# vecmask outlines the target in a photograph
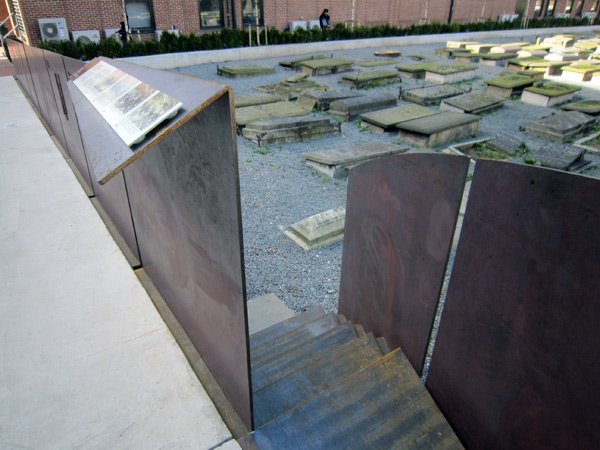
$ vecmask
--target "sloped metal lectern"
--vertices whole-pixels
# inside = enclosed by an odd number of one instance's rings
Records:
[[[127,200],[131,215],[131,224],[140,259],[145,270],[180,322],[245,425],[252,429],[252,416],[245,289],[237,154],[233,115],[233,90],[228,86],[104,58],[91,61],[70,78],[69,86],[94,183],[102,190],[114,183],[120,185],[117,201]],[[183,104],[177,114],[150,132],[136,145],[128,146],[76,85],[77,78],[100,62],[126,73]],[[110,210],[112,197],[107,195],[102,205]]]

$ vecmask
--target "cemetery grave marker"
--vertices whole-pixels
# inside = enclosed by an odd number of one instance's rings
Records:
[[[545,167],[573,172],[580,172],[588,167],[592,163],[584,158],[586,149],[579,146],[561,143],[553,143],[551,144],[542,146],[528,154],[525,160],[529,163],[538,163]]]
[[[326,59],[321,59],[309,61],[304,61],[300,63],[303,73],[314,76],[332,74],[351,71],[354,61],[343,58],[324,58]]]
[[[249,106],[255,106],[269,103],[273,103],[280,102],[281,98],[270,94],[261,92],[261,93],[248,94],[242,95],[236,95],[234,99],[236,109],[237,108],[241,108]]]
[[[404,105],[391,108],[382,109],[377,111],[366,113],[360,115],[361,122],[361,126],[365,126],[375,132],[382,133],[386,131],[395,131],[396,125],[400,123],[436,114],[440,112],[418,105]]]
[[[313,138],[324,136],[340,130],[339,124],[332,122],[329,118],[321,116],[317,114],[310,114],[310,115],[286,117],[274,117],[257,120],[247,124],[242,131],[242,136],[259,144],[283,144],[291,142],[298,142]]]
[[[457,82],[458,81],[468,80],[474,78],[477,66],[461,63],[440,64],[432,63],[424,63],[425,67],[425,80],[441,84]]]
[[[525,88],[521,97],[521,101],[525,103],[545,107],[566,102],[572,99],[575,93],[581,89],[580,87],[551,82],[541,83],[540,85],[527,87]]]
[[[388,57],[390,58],[397,57],[401,56],[401,51],[399,50],[378,50],[374,52],[375,57],[376,56],[383,57]]]
[[[268,118],[283,117],[288,117],[306,115],[307,111],[291,102],[283,101],[280,102],[241,108],[236,108],[235,112],[238,131],[249,123],[254,121]]]
[[[438,85],[402,91],[402,99],[408,101],[426,106],[439,102],[443,99],[466,93],[463,89],[451,85],[441,84],[443,85]]]
[[[463,112],[473,114],[478,114],[488,112],[502,107],[505,100],[503,97],[494,94],[490,92],[479,91],[469,93],[449,98],[442,101],[440,106],[440,110],[445,111]]]
[[[481,117],[470,114],[445,111],[439,114],[409,121],[398,124],[399,132],[398,137],[409,142],[425,147],[433,147],[471,135],[476,135],[478,130],[478,125]]]
[[[588,100],[582,101],[568,103],[559,107],[563,110],[570,111],[578,111],[590,115],[596,115],[600,114],[600,101],[596,100]]]
[[[527,133],[551,140],[556,141],[565,141],[570,138],[589,129],[596,121],[593,117],[577,111],[562,111],[533,122],[526,126],[524,130]]]
[[[373,86],[387,84],[397,81],[398,77],[398,72],[386,70],[375,70],[371,71],[368,71],[342,75],[341,83],[357,88],[368,86]]]
[[[574,142],[574,146],[584,148],[588,152],[595,155],[600,155],[600,132],[597,132],[590,135],[584,137]]]
[[[397,103],[397,98],[395,94],[389,93],[374,93],[367,96],[354,97],[332,101],[330,104],[329,114],[344,121],[349,121],[364,113],[381,109],[391,106],[395,106]]]
[[[563,67],[562,70],[561,78],[567,81],[589,81],[592,79],[594,72],[600,71],[600,65],[596,64],[586,63],[576,63]]]
[[[487,86],[486,88],[488,92],[506,98],[510,98],[514,95],[522,94],[524,88],[534,85],[535,80],[532,78],[527,76],[516,74],[508,74],[484,81]]]
[[[396,66],[396,70],[397,69],[401,78],[410,78],[419,79],[425,77],[425,71],[428,66],[427,63],[420,63],[418,64],[404,65]]]
[[[330,104],[332,101],[354,97],[359,97],[363,95],[352,92],[344,92],[333,90],[325,90],[321,91],[312,91],[306,92],[300,95],[296,103],[306,109],[310,106],[309,110],[316,109],[320,111],[325,111],[329,110]]]
[[[364,61],[357,64],[358,66],[365,67],[372,67],[388,65],[394,64],[398,62],[398,60],[396,59],[386,58],[384,59],[372,60],[368,61]]]
[[[344,232],[345,208],[338,207],[309,217],[293,224],[283,231],[286,236],[305,250],[311,250],[336,243],[343,240]]]
[[[305,56],[298,58],[290,60],[283,60],[279,62],[279,65],[283,67],[289,68],[294,70],[299,68],[302,62],[316,60],[321,59],[325,59],[328,57],[322,53],[317,55]]]
[[[250,64],[246,65],[229,66],[217,67],[217,75],[224,76],[230,78],[246,77],[262,75],[268,74],[275,73],[275,68],[268,66],[257,64]]]

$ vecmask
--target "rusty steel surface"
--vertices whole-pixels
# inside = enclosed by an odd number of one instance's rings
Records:
[[[64,125],[68,118],[68,114],[64,92],[67,88],[66,83],[66,74],[62,60],[62,56],[52,52],[44,50],[43,53],[48,74],[49,89],[54,99],[55,112],[51,120],[53,132],[65,151],[69,153],[68,147],[64,132]]]
[[[37,106],[37,99],[29,66],[25,52],[25,44],[19,41],[10,38],[5,40],[5,42],[9,50],[13,64],[15,67],[16,77],[33,104]]]
[[[36,106],[41,116],[52,131],[52,126],[48,120],[53,110],[56,115],[56,108],[53,95],[50,86],[48,73],[42,49],[25,45],[24,47],[31,74],[36,95],[38,101]],[[54,103],[54,108],[51,104]]]
[[[252,425],[250,379],[239,186],[235,137],[231,119],[230,99],[228,94],[217,99],[188,121],[172,131],[169,135],[124,170],[142,261],[146,271],[173,311],[244,423],[250,429]]]
[[[89,167],[92,186],[96,197],[113,222],[134,256],[139,260],[139,253],[129,201],[127,190],[122,172],[108,183],[101,185],[97,183],[92,167]],[[104,130],[104,122],[102,118],[97,112],[77,89],[70,89],[71,96],[77,115],[82,140],[86,155],[91,151],[98,150],[98,146],[106,142],[102,138]]]
[[[391,348],[401,348],[417,372],[421,372],[441,288],[463,192],[469,158],[450,155],[422,154],[406,154],[376,159],[363,164],[351,170],[349,179],[339,304],[339,311],[352,321],[363,325],[366,331],[386,339]]]
[[[600,314],[598,263],[600,254],[600,180],[542,168],[479,159],[476,166],[463,227],[426,386],[467,449],[596,449],[600,447],[600,406],[598,384],[600,377],[600,335],[598,331]]]
[[[68,85],[68,77],[73,73],[80,69],[85,63],[81,61],[66,57],[61,56],[50,52],[45,52],[46,58],[49,65],[49,69],[51,73],[60,84],[60,91],[55,89],[55,96],[59,109],[59,115],[61,119],[66,145],[68,153],[79,172],[89,187],[93,192],[93,185],[90,174],[80,132],[75,110]]]

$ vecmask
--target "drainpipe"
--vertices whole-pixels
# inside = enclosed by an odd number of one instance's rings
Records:
[[[454,0],[451,0],[449,14],[448,20],[448,24],[451,24],[452,22],[453,11],[454,5]]]

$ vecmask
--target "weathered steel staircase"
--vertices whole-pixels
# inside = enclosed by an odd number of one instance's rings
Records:
[[[390,351],[384,340],[365,333],[361,326],[350,323],[343,316],[324,312],[320,306],[250,336],[255,431],[238,441],[244,449],[328,449],[462,448],[460,442],[428,393],[414,370],[400,349]]]

